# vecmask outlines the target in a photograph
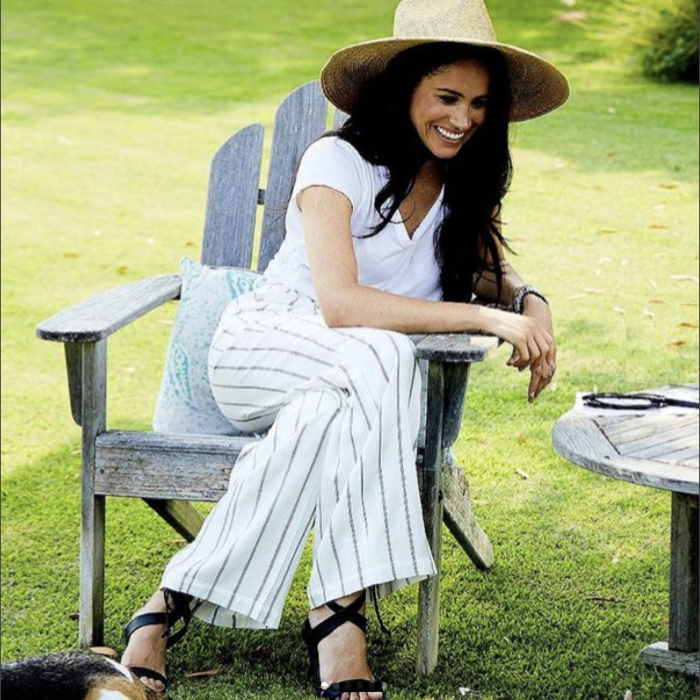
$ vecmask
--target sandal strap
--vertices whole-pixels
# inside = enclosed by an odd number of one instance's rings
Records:
[[[365,679],[354,679],[350,680],[340,681],[329,684],[321,684],[322,691],[320,695],[321,698],[326,698],[330,700],[339,700],[343,693],[378,692],[384,693],[386,688],[386,684],[375,680],[373,681]]]
[[[159,612],[143,613],[133,618],[124,628],[123,636],[124,643],[128,645],[130,639],[134,632],[145,626],[156,625],[164,625],[165,629],[162,636],[167,639],[167,648],[171,647],[180,641],[187,631],[192,617],[192,612],[187,602],[174,591],[163,588],[166,610],[165,612]],[[182,619],[183,627],[173,634],[172,629]]]
[[[192,611],[187,601],[176,591],[172,591],[171,589],[163,588],[166,607],[165,618],[166,616],[166,625],[165,634],[168,639],[166,647],[169,648],[176,644],[183,638],[187,631],[192,617]],[[183,621],[183,628],[172,634],[172,629],[176,623],[181,620]]]
[[[358,627],[365,633],[367,629],[367,622],[366,617],[359,612],[366,600],[366,594],[364,589],[361,594],[351,603],[347,606],[343,606],[334,601],[327,603],[327,606],[335,613],[314,627],[307,629],[308,643],[318,646],[322,640],[331,635],[334,631],[347,622],[350,622]]]
[[[168,681],[164,675],[150,668],[137,666],[127,666],[128,670],[130,671],[139,679],[143,677],[160,682],[164,685],[164,691],[167,689]]]
[[[167,614],[162,612],[157,612],[153,613],[144,613],[133,618],[124,628],[123,635],[124,643],[128,645],[130,639],[134,632],[145,626],[156,625],[167,625]]]

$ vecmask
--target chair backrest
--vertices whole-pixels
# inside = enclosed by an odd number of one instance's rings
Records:
[[[257,269],[262,272],[276,253],[284,238],[284,219],[299,162],[307,147],[324,133],[326,125],[327,104],[317,81],[302,86],[287,97],[278,109],[275,120],[266,190],[259,189],[263,149],[264,129],[259,123],[249,126],[232,136],[221,148],[212,160],[201,262],[208,265],[252,268],[257,208],[258,204],[264,204],[260,247],[258,255]]]

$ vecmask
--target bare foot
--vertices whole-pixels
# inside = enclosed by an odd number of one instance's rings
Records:
[[[351,679],[360,679],[375,680],[368,666],[366,637],[361,629],[351,622],[346,622],[327,637],[321,641],[318,648],[321,683],[330,683]],[[333,614],[332,610],[325,605],[311,611],[309,615],[309,621],[312,628]],[[383,693],[379,692],[342,693],[341,700],[383,700]],[[339,604],[345,607],[357,599],[358,595],[352,595],[337,600]],[[360,612],[364,613],[364,605]]]
[[[146,625],[133,632],[121,659],[121,663],[127,667],[144,667],[165,675],[165,664],[167,639],[162,637],[166,625]],[[165,598],[162,590],[158,590],[149,600],[132,618],[144,613],[162,613],[166,611]],[[146,686],[158,692],[163,692],[165,688],[162,682],[146,677],[140,677],[141,682]]]

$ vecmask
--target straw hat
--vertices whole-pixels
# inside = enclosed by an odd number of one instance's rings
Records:
[[[418,45],[447,42],[496,49],[505,57],[510,75],[512,102],[511,121],[523,121],[540,116],[561,106],[569,97],[569,88],[566,78],[551,64],[539,56],[514,46],[499,43],[483,0],[402,0],[396,11],[393,37],[364,42],[341,49],[332,56],[322,71],[320,79],[322,88],[328,100],[344,112],[351,113],[362,85],[369,79],[382,73],[394,57],[405,50]]]

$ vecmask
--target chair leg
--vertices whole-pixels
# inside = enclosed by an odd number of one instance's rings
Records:
[[[96,342],[82,344],[81,385],[82,461],[82,521],[81,546],[79,644],[84,647],[102,645],[104,636],[104,581],[105,559],[105,497],[94,495],[94,481],[97,435],[106,429],[106,340]]]
[[[102,645],[104,640],[104,584],[105,562],[105,497],[84,493],[83,506],[83,517],[81,543],[79,642],[82,647],[88,647]]]
[[[438,572],[440,568],[442,536],[442,520],[443,512],[441,487],[442,469],[444,454],[442,443],[444,412],[444,379],[443,364],[432,362],[428,366],[424,464],[420,472],[422,507],[427,536]],[[419,593],[417,673],[426,674],[432,672],[437,664],[439,627],[440,578],[439,574],[420,583]]]

